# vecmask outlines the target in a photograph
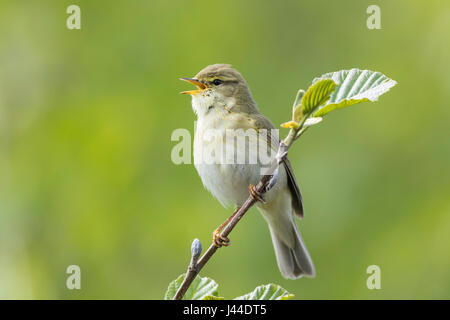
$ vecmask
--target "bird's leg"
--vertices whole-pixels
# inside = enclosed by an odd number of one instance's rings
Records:
[[[261,193],[257,191],[255,186],[252,184],[250,184],[248,189],[249,189],[250,196],[254,199],[258,201],[259,201],[264,204],[266,203],[264,199],[262,197]]]
[[[278,180],[278,168],[277,168],[273,175],[270,179],[265,189],[265,192],[267,192],[273,188],[277,182]]]
[[[220,233],[225,226],[230,222],[237,213],[241,207],[237,207],[231,216],[226,219],[213,233],[213,243],[216,247],[229,246],[230,242],[229,238],[221,235]]]

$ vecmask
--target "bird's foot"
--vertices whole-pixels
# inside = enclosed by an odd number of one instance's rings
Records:
[[[227,237],[221,235],[220,232],[220,227],[213,232],[213,244],[217,247],[219,248],[223,246],[229,246],[230,244],[230,239]]]
[[[260,192],[256,190],[256,187],[252,184],[250,184],[249,187],[249,192],[251,197],[256,200],[259,201],[264,204],[266,203],[262,196]]]

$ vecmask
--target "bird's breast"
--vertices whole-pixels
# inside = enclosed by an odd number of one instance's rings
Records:
[[[232,119],[222,118],[210,119],[200,119],[197,123],[197,128],[194,139],[194,163],[204,185],[223,205],[240,205],[248,198],[248,185],[257,183],[260,178],[260,166],[257,158],[253,157],[258,153],[257,143],[254,143],[257,137],[251,137],[252,133],[242,129],[236,128],[235,123]]]

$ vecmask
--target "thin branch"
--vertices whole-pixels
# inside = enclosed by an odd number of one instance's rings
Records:
[[[191,246],[191,260],[187,270],[186,275],[179,289],[174,297],[174,300],[181,300],[184,295],[192,282],[195,278],[198,273],[198,264],[197,262],[200,256],[202,251],[202,247],[201,243],[199,239],[194,239],[194,240]]]
[[[280,142],[279,148],[276,156],[273,160],[268,170],[266,175],[264,175],[255,187],[256,191],[262,195],[268,191],[276,183],[271,183],[275,173],[279,166],[287,156],[288,150],[293,143],[308,127],[303,127],[304,119],[298,128],[296,129],[291,128],[288,135],[284,140]],[[181,300],[191,284],[200,271],[215,253],[219,247],[213,244],[210,245],[210,246],[197,263],[193,265],[192,259],[184,280],[178,290],[173,299],[176,300]],[[229,235],[236,225],[250,208],[258,201],[250,195],[242,206],[238,210],[233,218],[221,232],[221,236],[226,237]]]

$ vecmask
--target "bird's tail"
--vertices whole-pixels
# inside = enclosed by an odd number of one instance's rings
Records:
[[[311,277],[315,277],[315,271],[314,266],[307,250],[303,242],[293,217],[290,221],[290,226],[285,226],[285,228],[281,228],[285,232],[291,232],[293,235],[280,235],[280,228],[274,228],[270,222],[269,227],[274,247],[278,265],[281,273],[286,279],[296,279],[302,276]],[[289,222],[285,220],[285,224]]]

